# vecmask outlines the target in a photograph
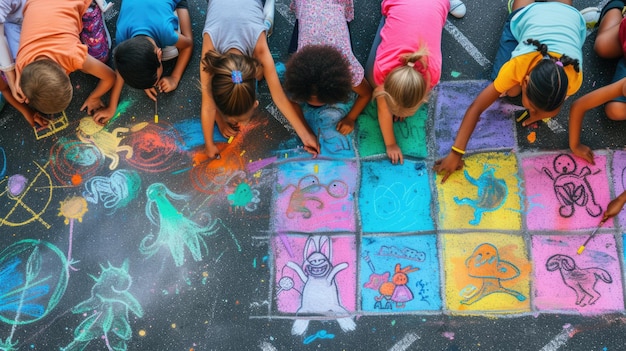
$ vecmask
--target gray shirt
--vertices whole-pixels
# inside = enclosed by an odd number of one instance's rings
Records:
[[[207,15],[203,32],[208,34],[217,52],[224,53],[233,48],[238,50],[248,56],[253,56],[254,49],[259,37],[265,30],[263,9],[260,0],[208,0]]]

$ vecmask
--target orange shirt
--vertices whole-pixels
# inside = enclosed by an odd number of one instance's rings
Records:
[[[27,0],[23,12],[24,18],[21,31],[20,44],[16,59],[16,75],[20,75],[24,67],[39,57],[45,57],[60,64],[68,74],[82,68],[88,54],[86,45],[81,43],[79,35],[82,30],[82,17],[92,0],[62,0],[58,1],[42,0]]]

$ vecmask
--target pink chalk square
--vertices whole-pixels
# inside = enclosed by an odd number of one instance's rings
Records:
[[[275,232],[302,232],[307,233],[356,231],[354,195],[356,191],[358,172],[355,162],[350,160],[325,160],[311,159],[306,161],[300,160],[279,164],[276,184],[274,188],[274,198],[270,224]]]
[[[621,255],[617,253],[615,237],[611,234],[597,234],[585,247],[581,254],[577,253],[588,236],[564,236],[532,235],[532,254],[534,267],[534,297],[532,301],[535,309],[541,311],[576,311],[583,314],[599,314],[614,311],[620,311],[624,309],[622,278],[620,266]]]
[[[287,233],[281,233],[273,236],[271,244],[275,274],[273,293],[276,304],[276,309],[281,313],[307,315],[345,314],[356,309],[356,250],[355,237],[351,235],[303,235]]]
[[[626,151],[618,150],[613,153],[612,164],[612,177],[613,181],[614,193],[615,197],[616,197],[626,190]],[[626,226],[626,211],[621,211],[616,218],[622,227]]]
[[[524,156],[521,162],[524,180],[523,186],[525,190],[526,225],[529,230],[550,230],[569,231],[573,230],[595,228],[599,223],[610,199],[610,193],[606,167],[607,156],[597,152],[594,166],[579,158],[568,153],[552,153],[538,155],[532,154]],[[608,222],[606,227],[612,226]]]

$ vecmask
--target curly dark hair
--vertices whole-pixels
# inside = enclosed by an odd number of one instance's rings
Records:
[[[303,47],[291,56],[286,65],[284,88],[291,99],[298,102],[308,101],[313,95],[321,102],[327,104],[348,101],[352,88],[352,78],[349,63],[337,49],[328,45],[309,45]]]

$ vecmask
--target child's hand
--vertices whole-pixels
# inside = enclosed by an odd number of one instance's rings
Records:
[[[170,92],[176,89],[179,83],[179,80],[172,77],[170,76],[166,76],[168,77],[162,77],[157,84],[159,91],[165,93]]]
[[[593,165],[595,165],[594,156],[594,155],[591,149],[587,146],[583,144],[579,144],[579,145],[572,149],[573,154],[581,158],[582,158]]]
[[[157,93],[157,91],[155,87],[150,87],[152,88],[144,89],[144,91],[149,98],[154,101],[156,101]]]
[[[320,152],[320,146],[318,138],[311,132],[310,132],[305,135],[300,136],[304,146],[304,149],[308,152],[313,155],[314,159]]]
[[[237,135],[239,131],[239,128],[228,123],[222,118],[216,118],[216,122],[219,130],[222,135],[223,136],[227,138]]]
[[[48,125],[49,121],[38,113],[28,108],[28,112],[23,115],[26,120],[31,126],[32,127],[36,127],[37,125],[43,127]]]
[[[393,144],[391,145],[387,145],[386,148],[386,152],[393,165],[394,164],[398,163],[403,164],[403,155],[401,150],[397,144]]]
[[[452,152],[443,159],[437,160],[434,165],[433,168],[434,171],[439,174],[443,173],[442,184],[446,181],[451,174],[458,170],[461,170],[464,166],[464,162],[461,156],[456,153]]]
[[[220,151],[214,143],[206,143],[205,146],[205,152],[209,159],[211,159],[215,158],[219,156]]]
[[[347,117],[344,117],[343,119],[338,122],[336,129],[339,132],[343,135],[347,135],[348,134],[354,130],[355,121]]]
[[[94,112],[105,106],[100,98],[88,98],[81,107],[79,111],[86,111],[88,115],[93,115]]]
[[[623,194],[621,195],[609,202],[609,203],[603,217],[603,220],[606,220],[615,216],[623,209],[624,205],[626,202],[626,198],[625,193],[621,193]]]
[[[97,124],[101,125],[105,125],[112,118],[114,113],[115,113],[116,108],[111,106],[107,106],[109,107],[98,109],[93,115],[93,119]]]

